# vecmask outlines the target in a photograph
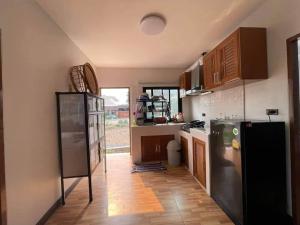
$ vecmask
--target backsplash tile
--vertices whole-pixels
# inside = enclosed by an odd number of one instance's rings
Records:
[[[223,118],[227,117],[237,119],[243,119],[244,115],[244,91],[243,86],[239,86],[231,89],[217,91],[211,94],[199,96],[193,96],[189,101],[191,111],[189,112],[190,120],[205,120],[208,125],[211,119]],[[205,113],[206,115],[204,118],[201,113]]]

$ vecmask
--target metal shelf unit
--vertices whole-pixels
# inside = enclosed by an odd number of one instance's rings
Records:
[[[106,171],[106,154],[105,131],[105,120],[104,99],[86,92],[56,92],[57,108],[57,118],[58,138],[60,162],[61,182],[62,200],[62,204],[65,205],[65,200],[64,179],[79,177],[88,177],[89,193],[89,201],[93,201],[92,188],[92,182],[91,175],[99,163],[104,161],[105,173]]]
[[[137,104],[141,104],[143,108],[147,108],[143,112],[144,121],[147,122],[153,122],[153,120],[155,117],[154,113],[161,113],[162,115],[165,114],[165,116],[169,116],[170,111],[169,110],[169,102],[166,100],[154,100],[150,99],[146,100],[138,99],[136,101]],[[156,110],[156,103],[160,104],[161,110]],[[151,115],[149,118],[148,113],[151,113]],[[150,110],[149,108],[150,106]]]

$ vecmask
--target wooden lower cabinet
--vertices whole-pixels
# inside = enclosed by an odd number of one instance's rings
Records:
[[[185,138],[181,136],[180,140],[182,149],[182,161],[184,165],[188,168],[189,168],[189,164],[188,149],[188,140]]]
[[[206,159],[205,146],[205,142],[202,141],[196,138],[193,138],[193,171],[194,175],[199,182],[205,187],[206,187]]]
[[[142,136],[141,139],[141,146],[142,162],[159,161],[164,161],[168,159],[167,156],[167,145],[169,141],[174,140],[174,135],[158,135],[156,136]]]

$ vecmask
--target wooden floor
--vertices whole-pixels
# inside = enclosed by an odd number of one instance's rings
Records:
[[[68,197],[65,206],[58,209],[48,222],[47,225],[154,225],[234,225],[224,213],[204,191],[200,187],[189,172],[182,167],[178,168],[170,168],[165,172],[151,172],[131,174],[131,169],[130,156],[127,154],[115,154],[108,157],[108,171],[106,177],[101,166],[98,167],[93,176],[93,181],[94,201],[88,205],[87,179],[83,179]]]

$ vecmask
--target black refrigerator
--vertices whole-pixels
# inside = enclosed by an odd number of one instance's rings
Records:
[[[281,225],[288,225],[286,209],[286,169],[285,122],[250,122],[231,120],[211,120],[210,148],[211,178],[211,196],[233,221],[237,225],[264,225],[268,224]]]

